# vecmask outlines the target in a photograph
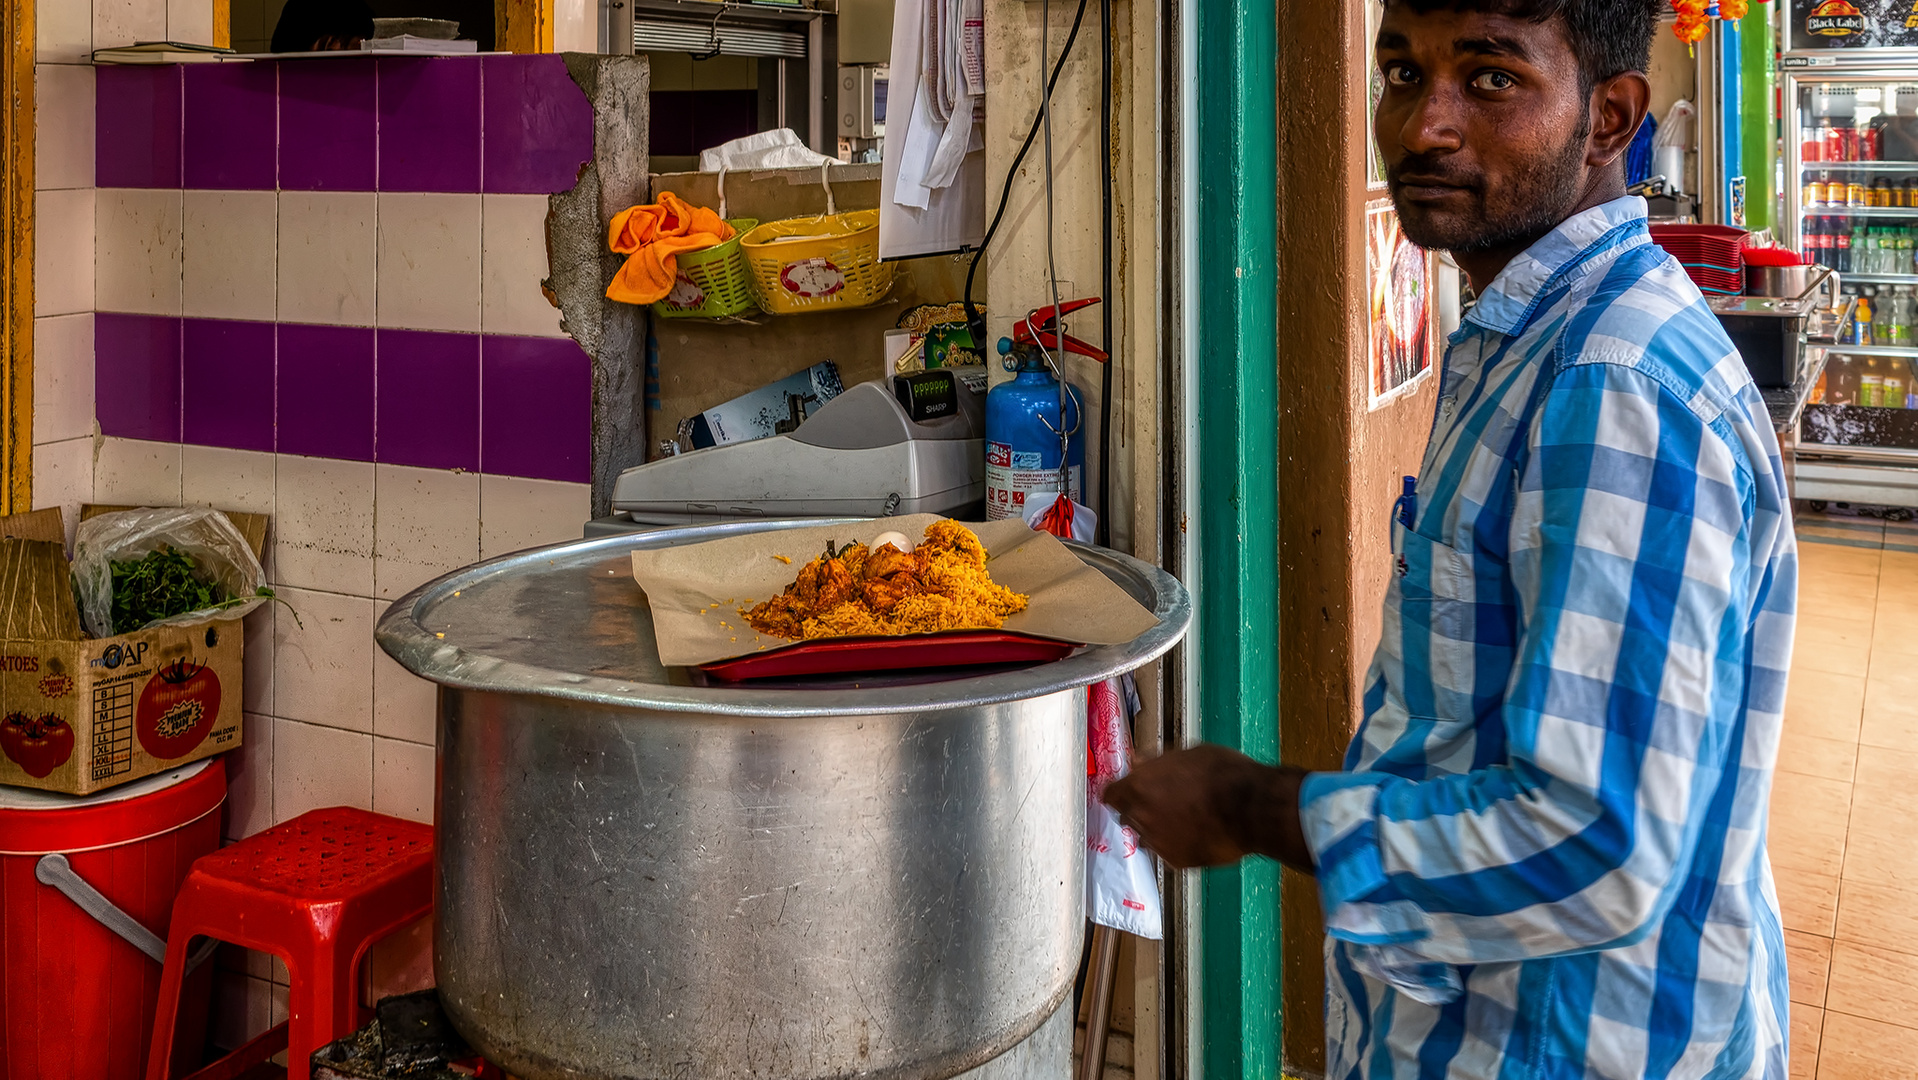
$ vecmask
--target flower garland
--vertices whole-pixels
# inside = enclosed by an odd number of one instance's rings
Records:
[[[1674,30],[1675,35],[1689,46],[1693,46],[1706,36],[1708,24],[1707,5],[1706,0],[1669,0],[1677,15]]]
[[[1750,0],[1669,0],[1677,16],[1674,27],[1674,35],[1691,47],[1704,38],[1708,30],[1710,18],[1718,18],[1730,21],[1740,20],[1748,13]]]

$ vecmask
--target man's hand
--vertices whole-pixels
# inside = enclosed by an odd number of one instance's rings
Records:
[[[1215,745],[1200,745],[1136,763],[1129,775],[1108,785],[1102,799],[1121,814],[1121,823],[1137,832],[1143,844],[1175,868],[1226,865],[1251,854],[1264,854],[1308,874],[1314,867],[1299,821],[1298,798],[1303,769],[1265,766],[1235,751]]]

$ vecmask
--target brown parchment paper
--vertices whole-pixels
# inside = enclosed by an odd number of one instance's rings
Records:
[[[797,643],[755,632],[737,612],[777,595],[832,541],[837,547],[854,541],[866,544],[885,532],[898,532],[917,543],[937,515],[924,514],[878,519],[845,525],[768,531],[677,547],[633,551],[633,574],[650,603],[661,660],[667,666],[696,666]],[[995,582],[1031,598],[1026,610],[1008,617],[1002,629],[1079,644],[1121,644],[1155,626],[1156,617],[1095,568],[1085,564],[1051,534],[1033,530],[1021,520],[969,523],[988,552],[988,570]],[[790,565],[774,556],[790,557]]]

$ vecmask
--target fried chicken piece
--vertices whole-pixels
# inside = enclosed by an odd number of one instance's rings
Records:
[[[790,639],[927,633],[953,629],[997,629],[1006,616],[1026,608],[1027,598],[992,582],[986,568],[987,554],[974,532],[955,521],[941,520],[927,527],[924,541],[910,554],[885,544],[875,551],[854,543],[836,552],[832,549],[803,567],[794,583],[783,594],[740,614],[759,632]]]

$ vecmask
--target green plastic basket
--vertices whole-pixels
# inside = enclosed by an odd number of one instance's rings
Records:
[[[665,299],[652,305],[653,313],[662,318],[723,318],[741,314],[755,307],[749,287],[750,271],[740,247],[740,237],[758,225],[757,219],[735,218],[726,221],[734,230],[733,238],[715,247],[677,255],[677,279],[672,290]]]

